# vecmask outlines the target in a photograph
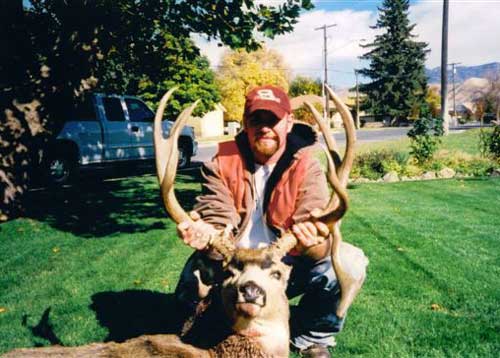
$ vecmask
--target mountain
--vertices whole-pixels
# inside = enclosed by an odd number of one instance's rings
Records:
[[[477,78],[471,77],[461,83],[456,83],[456,87],[455,100],[457,105],[464,105],[468,107],[468,108],[472,108],[472,103],[479,98],[483,96],[484,93],[486,93],[490,85],[490,83],[487,79],[483,78]],[[451,84],[449,84],[448,89],[448,99],[450,106],[453,104],[453,88]],[[440,84],[430,84],[429,86],[439,91],[440,89]]]
[[[456,71],[455,76],[455,83],[461,83],[470,78],[486,78],[491,75],[500,73],[500,62],[495,62],[476,66],[461,66],[459,65],[455,66]],[[440,83],[441,79],[441,67],[437,67],[432,69],[426,69],[426,74],[428,79],[429,84]],[[452,83],[452,72],[451,67],[448,72],[448,83]]]

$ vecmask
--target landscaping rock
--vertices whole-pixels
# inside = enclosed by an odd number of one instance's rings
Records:
[[[500,177],[500,168],[496,168],[494,169],[493,169],[490,175],[490,176],[495,177]]]
[[[395,182],[399,181],[399,177],[396,171],[391,171],[389,172],[383,176],[383,181],[387,183],[394,182]]]
[[[425,180],[429,180],[436,179],[436,173],[433,171],[427,171],[429,172],[425,172],[421,177],[421,179]]]
[[[446,179],[453,178],[456,174],[455,170],[454,170],[451,168],[446,167],[446,168],[441,169],[438,173],[438,177]]]

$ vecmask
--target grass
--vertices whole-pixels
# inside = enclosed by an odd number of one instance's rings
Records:
[[[190,252],[176,237],[174,224],[165,216],[159,196],[155,176],[145,176],[97,183],[87,182],[75,190],[67,189],[57,194],[42,191],[32,192],[27,217],[2,224],[0,231],[0,354],[14,348],[52,344],[79,345],[95,341],[122,340],[145,333],[166,333],[174,331],[176,322],[172,294],[181,269]],[[496,179],[457,180],[355,185],[350,190],[352,206],[343,224],[344,239],[362,247],[370,259],[368,279],[363,290],[350,311],[344,331],[338,336],[338,347],[333,351],[337,357],[494,357],[500,352],[499,325],[500,288],[497,281],[500,276],[500,218],[498,214],[500,199],[500,180]],[[178,199],[188,210],[200,189],[198,177],[185,174],[179,178]]]
[[[480,155],[479,144],[479,129],[471,129],[458,133],[452,133],[448,136],[442,137],[442,142],[438,149],[452,152],[461,151],[468,154],[475,155]],[[370,143],[362,143],[357,145],[357,152],[361,153],[369,151],[385,149],[389,150],[410,152],[410,141],[408,137],[404,137],[403,139],[389,141]]]

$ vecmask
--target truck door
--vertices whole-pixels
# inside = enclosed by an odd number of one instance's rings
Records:
[[[145,103],[135,98],[125,97],[125,102],[129,117],[131,134],[130,137],[131,143],[130,154],[132,159],[140,159],[153,158],[154,156],[153,141],[153,126],[154,114]]]
[[[103,118],[105,145],[105,160],[128,160],[130,157],[130,148],[129,123],[126,119],[122,104],[121,97],[109,97],[102,97],[102,103],[105,116],[104,114]]]

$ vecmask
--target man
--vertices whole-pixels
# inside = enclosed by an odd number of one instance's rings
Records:
[[[295,249],[284,259],[293,266],[287,293],[290,298],[303,294],[296,311],[292,312],[291,333],[291,344],[301,351],[304,357],[330,357],[327,347],[335,344],[334,335],[341,330],[344,321],[334,314],[340,297],[340,290],[329,256],[330,241],[326,224],[309,221],[310,213],[313,209],[326,207],[330,196],[326,177],[313,153],[318,149],[316,134],[309,126],[293,123],[289,98],[281,88],[267,85],[252,89],[246,97],[243,122],[244,130],[236,136],[235,141],[221,143],[214,159],[203,167],[204,184],[203,191],[192,214],[193,223],[183,222],[178,225],[178,233],[185,243],[200,251],[191,257],[183,271],[176,293],[177,298],[182,304],[194,306],[204,294],[203,287],[211,282],[209,267],[217,265],[218,253],[206,249],[209,237],[227,226],[232,227],[234,239],[239,247],[260,248],[274,241],[281,229],[292,229],[299,242]],[[203,264],[197,263],[201,255]]]

